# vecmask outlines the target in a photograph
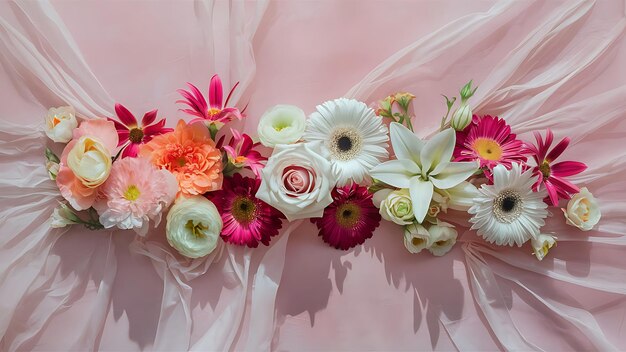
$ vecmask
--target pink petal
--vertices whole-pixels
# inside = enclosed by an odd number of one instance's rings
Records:
[[[551,165],[551,172],[554,176],[565,177],[575,175],[580,173],[587,169],[587,167],[585,163],[574,161],[564,161]]]
[[[578,193],[580,190],[579,188],[568,181],[560,177],[556,176],[551,176],[550,179],[551,181],[558,190],[560,190],[566,194]]]
[[[163,119],[152,125],[145,127],[143,130],[144,135],[149,136],[156,135],[172,131],[172,129],[168,129],[167,131],[163,131],[166,130],[164,126],[167,120]]]
[[[132,158],[137,157],[139,150],[140,145],[141,144],[131,143],[123,150],[121,158],[130,157]]]
[[[552,179],[551,178],[545,180],[544,185],[545,186],[549,196],[550,202],[553,206],[558,206],[558,199],[557,190],[555,186],[551,183]]]
[[[147,126],[153,123],[157,116],[157,110],[155,109],[144,114],[144,115],[142,119],[142,126]]]
[[[137,126],[137,121],[133,114],[125,107],[124,106],[120,104],[116,104],[115,106],[115,110],[118,117],[122,123],[124,123],[127,127],[132,128]]]
[[[567,137],[565,137],[550,151],[546,157],[547,162],[551,162],[560,156],[567,147],[569,145],[570,139]]]
[[[122,130],[124,131],[117,130],[118,138],[119,138],[118,147],[128,142],[129,140],[129,134],[130,134],[128,130]]]
[[[236,88],[239,84],[239,82],[237,82],[231,89],[228,95],[224,104],[224,106],[228,106],[228,104],[232,95]]]
[[[221,109],[222,107],[223,95],[223,91],[222,84],[221,80],[216,73],[211,79],[209,89],[209,102],[211,107],[214,108]]]
[[[117,131],[124,131],[124,130],[128,131],[129,129],[129,128],[120,122],[111,118],[107,118],[107,120],[113,122]]]

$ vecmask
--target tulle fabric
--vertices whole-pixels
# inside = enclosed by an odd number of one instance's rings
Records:
[[[562,2],[500,1],[485,10],[465,15],[431,33],[410,41],[362,77],[345,95],[370,103],[398,90],[417,93],[415,124],[422,137],[437,130],[443,104],[428,104],[436,92],[452,92],[472,77],[481,86],[472,102],[476,112],[503,116],[522,137],[528,139],[531,130],[552,128],[558,137],[571,136],[573,143],[563,157],[587,162],[589,170],[571,179],[590,188],[600,201],[603,217],[596,231],[582,233],[564,224],[561,213],[555,213],[543,232],[554,232],[559,238],[558,249],[542,262],[535,261],[530,248],[494,248],[460,227],[461,240],[450,254],[435,262],[425,257],[405,256],[397,227],[385,223],[363,247],[342,255],[316,242],[314,227],[298,222],[287,224],[269,248],[248,249],[225,244],[205,259],[185,260],[163,241],[163,224],[142,240],[128,232],[49,229],[48,218],[61,199],[44,166],[44,148],[48,142],[39,125],[10,123],[25,116],[1,116],[0,137],[0,330],[2,350],[94,350],[98,349],[205,350],[334,349],[415,349],[415,343],[398,324],[407,317],[392,314],[399,308],[388,302],[391,314],[374,304],[363,309],[380,321],[363,314],[358,303],[384,291],[374,285],[391,285],[397,288],[404,282],[413,302],[413,331],[418,341],[434,348],[532,350],[613,350],[626,348],[616,336],[608,310],[623,309],[626,273],[623,251],[626,240],[626,188],[622,177],[626,168],[624,79],[585,89],[610,63],[623,39],[626,25],[623,4],[586,1]],[[49,2],[25,2],[5,3],[0,16],[0,43],[3,66],[23,95],[41,105],[41,115],[51,105],[72,104],[83,119],[112,116],[113,100],[87,63],[71,33]],[[196,76],[219,72],[226,87],[240,81],[233,103],[259,102],[265,82],[258,80],[255,53],[261,50],[283,7],[308,5],[300,4],[231,1],[197,1],[188,20],[193,39],[187,67]],[[387,282],[372,283],[381,277],[366,271],[357,282],[357,264],[377,261],[385,262]],[[319,278],[307,268],[333,268],[336,290],[324,298],[329,279],[324,269]],[[249,118],[238,125],[253,132],[262,108],[252,108]],[[136,331],[135,325],[147,325],[151,335]],[[456,214],[450,221],[461,225],[463,218]],[[343,305],[333,304],[339,294],[344,295]],[[304,231],[310,240],[291,234]],[[312,96],[306,102],[333,97]],[[442,294],[433,285],[442,285]]]

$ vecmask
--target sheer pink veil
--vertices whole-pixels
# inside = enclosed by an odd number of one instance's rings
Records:
[[[602,220],[596,230],[582,234],[564,223],[561,213],[554,213],[544,231],[557,234],[559,250],[540,262],[522,248],[492,247],[461,226],[460,242],[448,257],[466,293],[460,317],[441,315],[437,321],[457,349],[552,350],[556,349],[613,350],[626,348],[607,335],[618,319],[606,312],[623,304],[626,285],[625,229],[626,189],[623,176],[626,171],[626,148],[622,147],[626,129],[626,86],[609,83],[592,84],[614,57],[626,29],[626,15],[623,4],[588,1],[545,2],[535,1],[500,1],[484,12],[470,13],[411,43],[379,63],[344,95],[371,103],[398,90],[416,93],[414,127],[423,138],[436,131],[445,105],[429,104],[436,92],[454,92],[471,78],[480,88],[472,99],[475,113],[503,116],[522,138],[531,138],[530,131],[551,128],[559,139],[567,135],[574,141],[564,156],[588,163],[589,170],[571,179],[590,188],[601,203]],[[278,291],[286,272],[287,242],[302,222],[284,223],[281,233],[269,246],[252,249],[223,244],[207,258],[187,260],[163,242],[164,223],[143,239],[129,232],[49,229],[48,218],[61,199],[44,166],[44,149],[49,144],[41,125],[16,124],[17,117],[3,117],[0,126],[0,332],[2,350],[60,349],[65,350],[98,350],[103,335],[133,335],[132,326],[108,323],[134,313],[154,332],[139,349],[170,350],[275,350],[282,323],[277,318]],[[66,25],[48,1],[20,1],[2,4],[0,20],[0,57],[5,71],[19,91],[21,99],[36,101],[42,109],[23,113],[43,114],[49,106],[72,105],[83,119],[113,116],[114,97],[109,95],[87,63]],[[189,26],[197,45],[190,49],[188,70],[207,81],[212,72],[219,72],[226,88],[241,82],[232,101],[243,107],[263,82],[256,82],[255,45],[272,5],[266,1],[196,1]],[[428,300],[419,293],[428,288],[412,281],[417,305]],[[256,119],[241,121],[239,126],[252,132]],[[620,11],[593,12],[599,6],[613,6]],[[40,339],[52,336],[53,345],[38,346]],[[437,278],[426,278],[423,285],[436,285]],[[72,321],[72,333],[68,333],[63,321]],[[536,327],[551,325],[550,335]],[[460,226],[458,213],[449,220]]]

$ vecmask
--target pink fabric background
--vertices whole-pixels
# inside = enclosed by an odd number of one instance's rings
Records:
[[[430,350],[553,350],[626,349],[626,238],[626,148],[626,84],[625,5],[623,1],[284,1],[269,2],[153,1],[79,2],[71,1],[0,3],[1,92],[0,99],[2,170],[0,176],[0,350],[187,350]],[[586,184],[602,203],[603,218],[597,231],[583,233],[565,225],[559,212],[547,226],[562,240],[543,262],[537,262],[528,248],[494,248],[459,227],[460,240],[451,253],[438,259],[427,254],[411,255],[403,248],[401,228],[385,222],[365,245],[346,252],[334,250],[322,242],[309,222],[291,224],[269,247],[252,251],[227,245],[208,260],[186,261],[162,244],[163,225],[146,242],[136,241],[132,232],[90,231],[77,227],[65,232],[47,229],[46,221],[60,197],[43,169],[44,138],[39,133],[47,107],[67,103],[67,96],[93,99],[78,111],[86,117],[104,116],[118,101],[137,114],[156,108],[172,127],[183,115],[177,111],[175,90],[189,80],[205,90],[212,72],[218,72],[228,85],[241,80],[239,107],[249,102],[248,119],[240,125],[251,134],[261,114],[276,103],[296,104],[308,112],[325,100],[347,95],[371,103],[398,90],[415,93],[416,130],[424,137],[435,130],[446,107],[439,94],[451,94],[471,78],[480,86],[473,102],[478,113],[500,114],[521,133],[551,127],[559,138],[569,134],[575,143],[564,156],[586,162],[591,167],[575,181]],[[54,69],[33,72],[34,63],[15,48],[19,32]],[[71,80],[52,77],[57,70],[86,90],[61,93]],[[76,51],[58,44],[73,36]],[[54,31],[61,22],[68,28],[62,35]]]

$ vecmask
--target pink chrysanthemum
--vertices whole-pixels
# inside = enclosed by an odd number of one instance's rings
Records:
[[[534,175],[538,176],[538,179],[534,186],[534,190],[538,190],[541,184],[545,185],[549,198],[549,203],[557,207],[559,199],[570,199],[572,194],[579,193],[579,188],[568,181],[564,177],[572,176],[583,172],[587,167],[585,163],[574,161],[565,161],[553,163],[563,152],[569,144],[570,140],[568,137],[563,138],[551,151],[549,151],[553,141],[553,134],[549,128],[546,133],[545,142],[539,132],[533,132],[537,142],[537,146],[529,144],[527,146],[528,150],[537,164],[533,169]]]
[[[225,101],[223,101],[223,89],[221,80],[216,73],[211,79],[209,89],[209,101],[208,105],[203,95],[197,87],[189,82],[187,83],[190,88],[190,92],[182,89],[176,90],[186,99],[175,101],[181,103],[188,105],[191,109],[180,109],[184,112],[197,117],[188,123],[191,124],[202,121],[224,123],[228,122],[234,118],[238,119],[242,119],[243,115],[236,107],[227,107],[232,94],[239,83],[238,81],[230,91]]]
[[[173,128],[165,128],[166,119],[162,119],[155,123],[154,122],[157,116],[157,110],[153,110],[145,113],[140,124],[132,113],[127,108],[120,104],[116,104],[115,109],[117,116],[121,122],[108,118],[110,121],[114,122],[119,139],[118,146],[124,145],[122,154],[122,158],[127,157],[137,157],[140,145],[149,142],[154,136],[173,131]]]
[[[121,229],[133,229],[141,235],[145,235],[148,229],[149,220],[155,221],[155,227],[160,221],[162,212],[172,203],[178,191],[178,186],[175,176],[166,170],[156,168],[146,158],[125,158],[115,162],[112,167],[110,176],[101,188],[94,207],[100,215],[99,220],[106,229],[116,226]]]
[[[320,231],[319,234],[325,242],[338,249],[346,250],[363,243],[367,239],[373,237],[373,231],[379,226],[381,218],[378,209],[374,206],[371,195],[366,188],[354,183],[347,186],[336,188],[332,191],[333,203],[326,207],[322,218],[314,218],[310,221],[315,224]]]
[[[457,132],[456,139],[456,144],[453,156],[455,161],[470,161],[479,160],[481,168],[485,168],[486,174],[490,178],[491,172],[496,165],[502,164],[510,170],[512,163],[524,164],[528,158],[524,154],[524,143],[516,138],[516,134],[511,133],[511,128],[504,120],[498,117],[493,117],[488,115],[481,117],[474,115],[471,123],[462,131]]]
[[[208,195],[221,213],[223,224],[221,237],[226,242],[238,245],[245,245],[252,248],[256,248],[260,242],[268,246],[272,236],[277,235],[282,225],[283,214],[263,201],[255,197],[261,181],[253,178],[243,177],[239,174],[234,174],[232,178],[224,178],[223,189]]]
[[[254,149],[260,145],[260,143],[254,143],[249,135],[241,133],[235,129],[231,129],[232,137],[227,145],[223,145],[224,136],[217,142],[217,148],[223,149],[225,151],[230,163],[237,168],[247,168],[251,170],[257,178],[260,178],[260,171],[264,166],[267,158]]]

